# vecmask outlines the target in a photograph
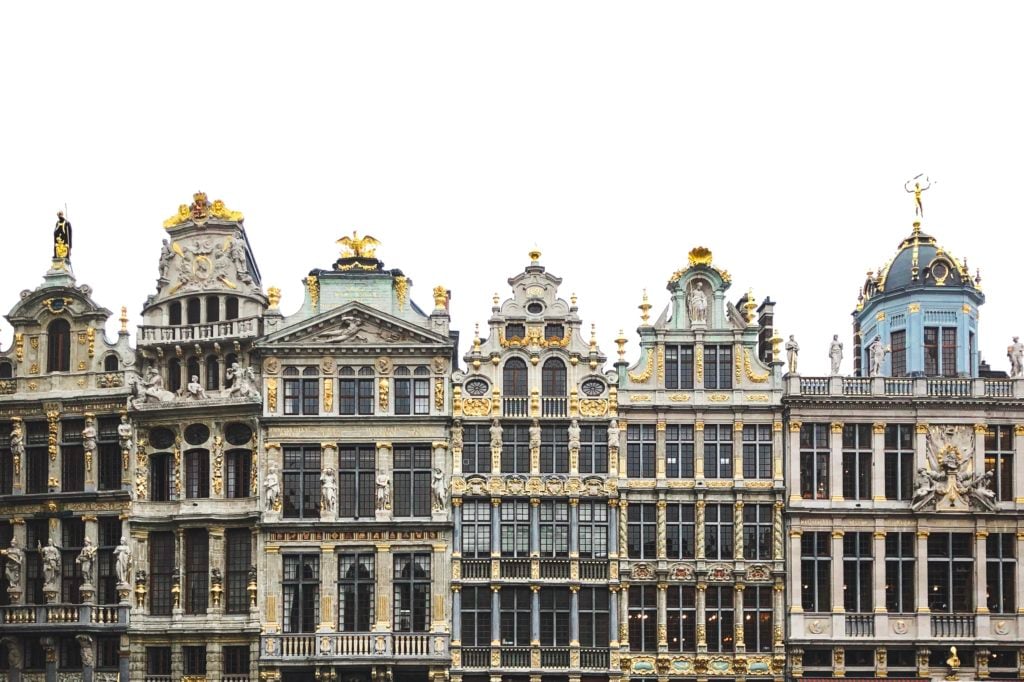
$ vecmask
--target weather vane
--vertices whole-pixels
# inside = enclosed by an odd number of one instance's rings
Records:
[[[921,196],[922,192],[927,190],[931,187],[932,183],[929,177],[921,173],[905,183],[905,192],[914,194],[915,210],[915,215],[919,217],[923,218],[923,206]]]

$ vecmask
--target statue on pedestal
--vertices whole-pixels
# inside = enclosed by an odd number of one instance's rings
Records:
[[[577,419],[572,419],[568,428],[568,448],[571,450],[579,450],[581,445],[581,429]]]
[[[840,367],[843,356],[843,345],[838,339],[838,335],[834,335],[830,345],[829,355],[831,363],[831,376],[837,376],[840,374]]]
[[[43,586],[44,590],[58,590],[61,570],[61,561],[60,550],[55,544],[53,538],[49,538],[46,546],[42,546],[37,543],[37,548],[40,553],[42,563],[44,578],[44,582]]]
[[[5,575],[9,585],[8,589],[20,590],[21,582],[22,570],[24,563],[24,551],[18,546],[16,537],[12,537],[8,549],[0,550],[0,554],[6,558],[5,567]]]
[[[886,356],[890,351],[882,342],[880,336],[876,335],[869,346],[870,376],[881,376],[882,366]]]
[[[693,283],[687,298],[688,313],[690,318],[691,323],[696,322],[706,322],[707,318],[708,301],[707,296],[703,290],[703,281],[697,280]]]
[[[281,492],[277,466],[273,462],[269,464],[264,483],[266,494],[266,507],[268,511],[280,511],[281,505]]]
[[[445,510],[447,501],[447,489],[445,484],[443,471],[439,468],[434,468],[432,476],[432,495],[433,511],[438,512],[442,512]]]
[[[499,420],[495,418],[492,420],[492,424],[489,430],[490,434],[490,445],[492,450],[501,449],[503,442],[503,430]]]
[[[1018,336],[1014,336],[1012,344],[1007,348],[1007,352],[1011,367],[1010,372],[1010,376],[1014,378],[1021,377],[1024,372],[1024,344],[1021,343]]]
[[[115,569],[119,586],[128,586],[132,562],[131,549],[125,536],[121,536],[119,545],[114,549]]]
[[[376,511],[384,511],[390,508],[390,480],[387,474],[382,472],[377,475],[375,480],[376,488]]]
[[[618,425],[617,419],[612,419],[609,424],[607,429],[608,439],[608,446],[609,450],[619,448],[620,427]]]
[[[799,344],[795,341],[795,337],[791,334],[785,345],[789,368],[789,373],[793,374],[797,374],[797,369],[799,348]]]
[[[89,537],[84,538],[84,546],[75,561],[80,567],[83,585],[93,585],[94,579],[94,569],[96,558],[97,548]]]
[[[333,468],[326,467],[320,477],[321,487],[321,512],[328,513],[333,513],[337,507],[338,493],[338,489],[337,482]]]
[[[69,259],[72,245],[72,228],[70,223],[65,217],[63,211],[58,211],[57,216],[57,222],[54,229],[53,236],[53,258],[62,260]]]

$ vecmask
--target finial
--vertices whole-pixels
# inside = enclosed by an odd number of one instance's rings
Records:
[[[499,305],[499,293],[495,292],[492,297],[492,303],[495,307]]]
[[[930,188],[932,184],[931,179],[922,173],[919,174],[905,183],[905,192],[914,194],[915,215],[923,219],[923,208],[921,194]],[[919,232],[920,223],[915,221],[915,233]]]
[[[274,310],[278,309],[281,297],[281,289],[275,286],[270,286],[267,291],[267,296],[269,308]]]
[[[480,348],[481,340],[479,334],[479,323],[475,323],[474,328],[473,351],[475,353],[480,353]]]
[[[541,251],[535,247],[535,248],[528,252],[528,255],[531,261],[531,264],[536,264],[541,256]]]
[[[575,292],[573,292],[570,297],[570,301],[572,306],[576,306],[577,304],[577,296]]]
[[[366,235],[359,237],[357,231],[354,230],[351,237],[346,236],[337,240],[338,244],[342,245],[342,249],[341,258],[354,258],[375,259],[375,247],[379,245],[379,241],[370,235]]]
[[[596,330],[596,325],[592,322],[591,329],[591,336],[589,344],[591,351],[596,351],[597,347]]]
[[[752,288],[749,288],[747,294],[747,299],[745,305],[747,316],[747,320],[748,324],[753,324],[755,319],[755,314],[756,302],[755,304]]]
[[[128,322],[127,306],[122,306],[119,320],[120,322],[120,333],[127,334],[128,332],[127,326]]]
[[[641,312],[641,319],[643,324],[647,325],[649,321],[649,312],[652,306],[649,302],[647,290],[643,289],[642,302],[638,307]]]
[[[625,349],[625,345],[627,342],[627,340],[622,329],[620,329],[618,337],[615,340],[616,345],[617,343],[618,349],[619,361],[624,363]]]
[[[449,303],[449,291],[442,285],[436,285],[433,290],[433,296],[436,310],[447,310]]]
[[[782,341],[782,339],[779,335],[776,329],[770,341],[772,345],[772,357],[773,361],[781,362],[780,349],[779,347]]]

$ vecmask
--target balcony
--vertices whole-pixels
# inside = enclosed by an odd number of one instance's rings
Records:
[[[584,560],[564,558],[541,557],[537,558],[463,559],[459,560],[459,579],[466,581],[506,580],[511,581],[525,580],[556,581],[604,581],[609,578],[608,560]]]
[[[461,559],[462,580],[489,580],[491,572],[491,561],[488,559]]]
[[[447,660],[449,636],[444,633],[333,633],[278,634],[266,634],[261,637],[262,656],[266,659],[280,660],[315,659],[369,660],[394,657],[440,659]]]
[[[57,604],[47,604],[45,605],[12,605],[0,606],[0,630],[5,626],[31,626],[35,625],[49,627],[60,625],[78,628],[84,625],[128,625],[129,605]]]
[[[938,638],[974,638],[976,634],[976,617],[972,615],[934,615],[930,617],[931,625],[931,636]]]
[[[541,397],[541,417],[566,417],[568,412],[567,407],[567,397]]]
[[[866,613],[861,614],[849,614],[845,616],[845,631],[847,637],[874,637],[874,614]]]
[[[167,344],[171,343],[213,341],[231,339],[257,338],[261,333],[261,318],[257,317],[177,326],[164,325],[139,326],[138,346]]]
[[[579,654],[578,663],[574,664],[574,649],[570,647],[503,646],[494,649],[498,656],[499,663],[495,668],[529,670],[538,668],[566,670],[608,670],[610,656],[608,648],[584,648],[578,649]],[[491,669],[491,647],[463,647],[461,651],[461,669]]]
[[[595,580],[599,581],[608,579],[608,560],[580,560],[580,579],[584,581]]]
[[[500,576],[504,579],[529,579],[531,576],[531,559],[501,559],[500,564]]]
[[[529,411],[529,398],[525,396],[518,397],[502,397],[503,409],[503,416],[508,417],[515,417],[526,418],[530,416]]]
[[[1024,398],[1024,380],[1016,379],[929,377],[813,377],[789,376],[786,390],[786,396],[823,396],[917,398],[997,398],[1003,399]]]

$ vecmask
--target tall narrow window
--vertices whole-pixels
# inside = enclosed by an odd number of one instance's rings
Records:
[[[731,424],[723,424],[721,425],[706,425],[704,431],[704,474],[706,478],[733,478],[733,428]]]
[[[8,495],[12,494],[14,481],[13,456],[11,450],[10,434],[12,430],[11,423],[0,423],[0,495]],[[0,599],[3,599],[3,593],[0,591]],[[21,431],[23,439],[24,431]]]
[[[944,376],[957,376],[957,329],[954,327],[944,327],[942,330],[942,348],[941,350],[942,372]]]
[[[744,424],[742,435],[743,441],[743,476],[747,479],[772,479],[772,459],[773,453],[771,424]]]
[[[341,554],[338,558],[339,575],[338,580],[339,632],[368,632],[375,622],[375,556],[373,552]]]
[[[492,594],[490,589],[485,586],[472,587],[464,585],[461,590],[461,641],[463,647],[489,647],[491,643],[491,610]]]
[[[723,390],[732,389],[732,347],[728,345],[705,345],[703,350],[704,356],[704,388]]]
[[[500,534],[501,557],[529,557],[530,509],[528,500],[504,500],[500,507]]]
[[[173,532],[160,532],[149,533],[150,565],[149,585],[150,589],[150,615],[172,615],[172,576],[177,563],[175,557],[175,541]]]
[[[218,358],[214,354],[206,358],[206,380],[205,384],[206,390],[219,390],[220,386],[220,366]]]
[[[201,615],[205,614],[208,606],[209,582],[209,537],[206,529],[198,529],[192,528],[186,530],[185,535],[185,597],[185,613]]]
[[[282,372],[284,379],[284,415],[314,415],[319,414],[319,372],[314,366],[301,369],[294,367],[286,367]]]
[[[25,521],[26,529],[25,558],[26,568],[25,586],[26,590],[25,598],[27,603],[44,604],[43,583],[43,573],[40,553],[38,547],[48,544],[49,536],[49,526],[46,518],[40,519],[29,519]]]
[[[829,425],[824,423],[816,424],[802,424],[800,434],[800,492],[802,499],[829,499]]]
[[[319,446],[285,446],[283,453],[283,478],[284,500],[283,510],[285,518],[319,518],[319,507],[321,492],[320,480],[321,470],[321,450]],[[342,474],[342,484],[344,485],[344,474]],[[343,495],[338,498],[344,500]]]
[[[729,504],[707,504],[705,514],[705,555],[708,560],[731,560],[734,556],[734,539],[733,506]]]
[[[181,303],[176,301],[169,304],[168,309],[168,324],[174,326],[180,326],[182,323],[182,310]]]
[[[373,518],[375,513],[375,448],[369,445],[357,446],[346,445],[341,447],[339,451],[339,517]],[[316,496],[319,500],[319,488]]]
[[[394,555],[394,611],[393,615],[394,632],[428,632],[430,623],[430,604],[431,596],[430,565],[431,553],[411,553]]]
[[[541,427],[540,466],[540,472],[545,474],[556,473],[568,474],[569,470],[568,429],[565,424],[545,424]]]
[[[578,505],[579,523],[579,550],[580,558],[587,559],[603,559],[608,557],[608,505],[600,501],[587,501],[581,500]]]
[[[284,572],[282,584],[284,593],[283,616],[283,631],[289,633],[314,632],[320,621],[319,607],[320,567],[320,554],[290,554],[282,556]]]
[[[0,361],[0,379],[11,379],[14,375],[13,371],[13,367],[11,363],[7,361]]]
[[[248,645],[224,645],[222,648],[222,673],[224,677],[232,677],[246,679],[250,672],[250,653]]]
[[[687,504],[669,503],[666,508],[667,528],[666,536],[667,558],[672,559],[695,559],[695,509],[693,504]]]
[[[206,322],[218,322],[220,319],[220,304],[219,297],[215,296],[206,296]]]
[[[186,306],[187,324],[199,324],[201,321],[201,302],[199,298],[191,298],[187,300]]]
[[[607,427],[603,425],[581,425],[581,443],[579,457],[579,470],[581,474],[606,474],[608,469],[608,446]]]
[[[1000,501],[1013,501],[1013,474],[1014,440],[1012,427],[1008,425],[998,425],[987,428],[985,436],[985,472],[989,480],[989,487]]]
[[[234,528],[225,530],[226,560],[226,613],[247,613],[249,609],[249,599],[247,591],[249,569],[252,564],[251,550],[252,542],[252,531],[248,528]]]
[[[58,319],[51,322],[47,328],[48,372],[65,372],[70,370],[70,353],[71,343],[69,323],[63,319]]]
[[[665,350],[665,380],[667,389],[681,389],[685,390],[694,388],[694,350],[692,345],[666,345]]]
[[[550,358],[543,364],[541,375],[542,381],[541,392],[543,396],[551,396],[564,397],[567,393],[567,374],[565,364],[560,359],[554,358]]]
[[[657,651],[657,604],[656,589],[654,585],[647,585],[641,586],[633,585],[629,587],[628,602],[629,643],[631,651]]]
[[[873,606],[872,568],[873,564],[872,549],[872,534],[867,532],[846,532],[843,538],[844,604],[845,611],[857,613],[871,613]]]
[[[891,373],[893,377],[903,377],[907,375],[906,360],[907,349],[906,348],[906,331],[904,330],[890,332],[890,341],[891,351],[890,355],[891,367]]]
[[[97,584],[97,601],[101,604],[115,604],[118,600],[116,589],[117,578],[115,566],[114,550],[120,542],[122,527],[121,519],[116,516],[99,516],[98,521],[98,539],[97,564],[95,570],[98,577]]]
[[[656,505],[652,503],[632,503],[627,508],[627,546],[629,559],[656,559],[656,540],[657,520]]]
[[[973,613],[973,581],[974,569],[973,546],[973,535],[969,533],[942,533],[932,532],[927,539],[928,561],[928,607],[935,613]]]
[[[339,371],[340,376],[339,387],[339,410],[341,415],[374,415],[375,381],[374,372],[371,367],[365,366],[358,369],[358,374],[353,367],[342,367]]]
[[[461,506],[462,522],[462,556],[467,559],[478,558],[489,558],[491,554],[491,522],[492,506],[489,500],[478,500],[466,499]]]
[[[773,510],[771,504],[753,504],[747,503],[743,508],[743,532],[744,536],[743,547],[744,558],[748,560],[768,560],[772,559],[773,533]]]
[[[233,320],[239,318],[239,302],[238,297],[227,297],[225,301],[225,320]]]
[[[27,449],[26,454],[26,493],[48,493],[48,427],[45,421],[24,422]]]
[[[61,537],[60,542],[61,552],[61,602],[66,603],[77,603],[81,602],[80,589],[82,584],[81,565],[75,561],[84,545],[85,535],[85,524],[81,517],[65,519],[61,522]]]
[[[242,498],[250,496],[251,475],[252,467],[252,451],[236,449],[228,451],[225,455],[225,498]]]
[[[185,452],[186,476],[186,497],[190,499],[209,497],[209,483],[210,479],[209,470],[209,452],[204,449],[198,449]]]
[[[924,371],[927,376],[935,376],[940,374],[939,355],[939,328],[933,327],[926,327],[924,330],[924,339],[923,343],[924,355]]]
[[[666,473],[669,478],[694,478],[694,428],[692,424],[667,424],[666,429]]]
[[[465,424],[463,428],[462,471],[466,473],[491,473],[491,458],[489,424]]]
[[[201,374],[200,369],[200,359],[196,357],[189,357],[186,362],[187,368],[187,380],[186,384],[192,382],[194,377],[197,383]]]
[[[412,387],[411,370],[407,367],[401,366],[394,369],[394,415],[408,415],[412,413]]]
[[[655,424],[627,424],[627,475],[631,478],[653,478],[655,474],[656,446]]]
[[[523,397],[528,395],[527,365],[521,358],[514,357],[506,360],[503,370],[503,395],[511,397]]]
[[[540,646],[568,646],[570,639],[570,591],[564,587],[543,587],[540,592],[539,598],[540,604]]]
[[[886,610],[891,613],[913,613],[915,608],[916,565],[915,560],[915,538],[913,532],[891,532],[886,534],[885,542],[886,590]]]
[[[540,517],[540,557],[569,557],[569,514],[567,502],[545,500],[541,502],[539,511]]]
[[[428,415],[430,412],[430,381],[429,376],[430,372],[427,367],[421,366],[414,369],[413,390],[413,413],[417,415]]]
[[[843,495],[845,499],[856,500],[871,500],[871,474],[872,436],[870,424],[845,424],[843,428],[842,440],[843,446]]]
[[[85,471],[82,432],[84,425],[83,420],[67,420],[62,423],[61,466],[61,482],[62,490],[66,492],[80,491],[84,490]]]
[[[592,587],[582,587],[579,591],[578,603],[579,607],[579,628],[580,646],[585,647],[595,647],[604,648],[609,646],[609,594],[606,588]]]
[[[150,456],[150,500],[156,502],[171,500],[172,494],[173,470],[173,460],[170,453],[155,453]]]
[[[525,424],[511,424],[505,423],[503,427],[502,439],[501,468],[502,473],[515,473],[526,474],[530,473],[529,426]]]
[[[116,490],[121,488],[122,470],[121,448],[118,441],[117,428],[120,421],[116,418],[100,418],[99,421],[98,490]]]
[[[991,533],[986,539],[987,606],[991,613],[1011,614],[1016,612],[1015,587],[1015,533]]]
[[[803,611],[818,613],[831,612],[831,544],[830,534],[824,530],[815,532],[804,532],[801,537],[801,569],[802,591],[801,600]]]
[[[429,517],[431,513],[431,449],[429,445],[422,446],[399,446],[394,449],[394,459],[393,481],[394,487],[393,508],[395,517]]]
[[[532,596],[529,587],[504,587],[500,593],[500,639],[503,646],[530,646],[531,632],[530,626],[532,605]]]
[[[668,650],[675,652],[696,652],[696,592],[694,586],[670,585],[667,590],[666,599]]]
[[[705,592],[706,600],[705,616],[707,627],[708,652],[726,652],[734,650],[734,590],[732,586],[709,586]]]
[[[913,434],[915,427],[911,424],[887,424],[885,428],[884,444],[885,452],[885,466],[884,470],[885,492],[886,500],[912,500],[912,484],[914,473],[913,461],[914,457]]]
[[[146,662],[147,674],[151,676],[157,676],[170,677],[171,673],[171,648],[169,647],[146,647]]]
[[[171,358],[168,362],[168,370],[167,368],[168,378],[167,385],[169,390],[176,393],[180,391],[183,385],[182,380],[182,364],[179,358]]]
[[[744,591],[743,602],[744,643],[747,652],[771,652],[773,643],[773,627],[772,588],[764,586],[752,586]]]

